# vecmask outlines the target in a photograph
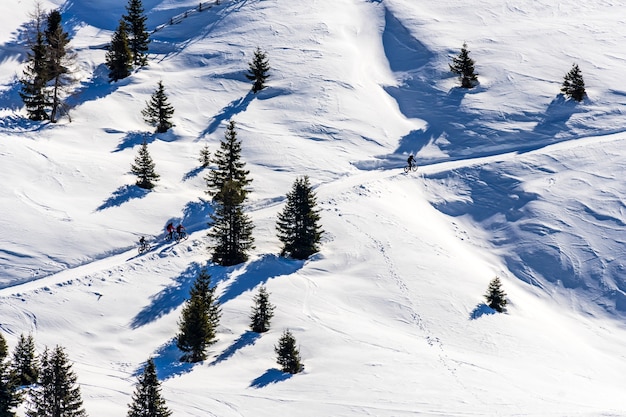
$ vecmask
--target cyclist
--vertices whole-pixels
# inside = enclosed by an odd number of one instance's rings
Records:
[[[185,236],[186,233],[185,228],[182,224],[180,224],[176,227],[176,231],[178,235],[178,238],[181,239]]]
[[[141,236],[140,240],[139,238],[139,243],[141,247],[145,246],[146,242],[146,241],[144,236]]]
[[[413,168],[413,164],[415,159],[413,155],[414,154],[410,154],[410,155],[407,160],[407,163],[409,167],[409,169],[411,169]]]
[[[168,234],[167,238],[168,240],[172,240],[173,236],[173,233],[175,229],[173,225],[174,224],[170,222],[167,226],[166,229]]]

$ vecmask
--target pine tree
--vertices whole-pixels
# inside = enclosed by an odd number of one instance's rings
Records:
[[[0,335],[0,362],[5,360],[7,357],[9,353],[8,346],[6,340],[2,334],[1,332]]]
[[[506,307],[507,303],[506,294],[502,289],[502,285],[499,277],[495,277],[490,283],[485,297],[487,301],[487,305],[494,310],[498,312],[506,312]]]
[[[132,402],[129,406],[127,417],[169,417],[172,413],[168,408],[161,394],[161,384],[157,377],[155,365],[151,358],[147,362],[142,375],[138,376],[138,382],[132,397]]]
[[[147,107],[142,112],[145,122],[156,127],[156,133],[162,133],[166,132],[174,125],[171,121],[174,112],[174,108],[168,101],[162,81],[159,80],[157,90],[152,95],[150,100],[146,103]]]
[[[206,359],[206,351],[208,347],[216,342],[216,329],[219,324],[219,320],[221,315],[221,310],[218,302],[215,296],[215,287],[211,287],[210,283],[211,277],[205,270],[202,270],[196,280],[190,292],[190,297],[183,307],[179,324],[179,333],[176,338],[178,348],[185,353],[180,361],[191,362],[197,362]]]
[[[208,145],[205,144],[203,148],[201,149],[199,157],[199,161],[203,169],[204,168],[208,168],[211,163],[211,158],[210,151]]]
[[[131,172],[138,177],[137,180],[136,185],[144,189],[151,189],[155,187],[155,182],[159,180],[160,176],[155,171],[155,165],[149,153],[147,141],[144,139],[133,164],[131,166]]]
[[[459,76],[459,79],[461,83],[461,87],[469,89],[475,86],[477,82],[477,74],[475,73],[474,62],[469,56],[469,52],[467,49],[467,44],[464,43],[460,53],[457,57],[453,58],[453,64],[449,65],[451,71]]]
[[[57,345],[51,352],[47,347],[41,357],[41,370],[38,383],[31,391],[26,413],[26,417],[86,417],[87,415],[83,407],[80,388],[77,384],[77,378],[63,348]]]
[[[561,88],[561,92],[566,96],[573,99],[578,102],[580,102],[586,97],[585,85],[581,70],[580,69],[577,64],[573,64],[571,70],[564,76],[564,80]]]
[[[21,403],[21,396],[18,390],[19,387],[15,379],[12,375],[9,365],[6,359],[9,353],[7,344],[4,337],[0,332],[0,417],[13,417],[16,415],[14,410]]]
[[[301,362],[300,354],[296,346],[296,341],[290,330],[285,330],[279,340],[278,345],[275,346],[275,351],[277,355],[277,363],[281,366],[281,370],[286,373],[295,374],[303,370],[304,366]]]
[[[37,381],[39,370],[37,358],[35,351],[35,345],[33,337],[30,333],[28,336],[21,334],[15,347],[13,352],[11,364],[11,372],[17,385],[21,386],[25,386],[33,384]]]
[[[318,246],[323,232],[319,224],[320,217],[319,212],[316,208],[316,198],[309,181],[308,176],[296,179],[291,190],[287,195],[287,202],[283,211],[278,214],[277,226],[279,239],[283,244],[281,256],[288,255],[295,259],[305,259],[319,250]]]
[[[55,123],[58,119],[57,116],[63,105],[61,97],[64,89],[73,81],[72,76],[71,66],[74,60],[74,54],[69,53],[69,34],[63,30],[61,23],[62,19],[61,13],[57,9],[48,15],[47,23],[47,27],[44,32],[46,45],[46,56],[47,68],[46,73],[50,88],[51,105],[50,120]]]
[[[237,140],[234,121],[230,121],[225,134],[225,139],[221,142],[220,147],[215,153],[214,158],[217,168],[209,173],[205,178],[208,188],[207,193],[212,194],[215,210],[211,215],[212,227],[208,234],[213,242],[212,248],[213,252],[212,261],[223,266],[230,266],[246,261],[248,257],[247,253],[254,247],[252,233],[253,225],[250,219],[244,212],[244,205],[249,191],[246,187],[253,181],[247,178],[249,171],[245,170],[245,163],[241,161],[241,142]]]
[[[12,376],[8,365],[4,359],[0,363],[0,417],[16,417],[15,409],[21,404],[21,396],[18,390],[19,387]]]
[[[247,79],[253,82],[252,90],[255,94],[266,87],[265,83],[269,75],[268,73],[270,69],[269,62],[266,54],[258,46],[254,53],[253,60],[249,64],[249,71],[246,75]]]
[[[268,331],[270,327],[270,323],[274,313],[275,306],[272,305],[269,300],[269,294],[265,286],[261,285],[258,290],[258,292],[253,299],[254,303],[250,317],[251,321],[250,325],[252,332],[261,333]]]
[[[149,40],[149,34],[146,29],[146,20],[147,20],[141,0],[129,0],[126,8],[127,14],[122,17],[127,23],[129,31],[129,45],[132,56],[132,61],[135,66],[143,67],[147,65],[147,56]]]
[[[114,33],[106,55],[106,64],[109,69],[109,80],[114,82],[127,77],[131,74],[132,64],[132,53],[129,47],[128,32],[127,24],[124,20],[120,20],[118,27]]]
[[[21,85],[20,96],[26,108],[28,118],[34,121],[39,121],[48,120],[49,116],[47,110],[51,105],[51,101],[46,86],[48,78],[47,71],[48,67],[47,62],[46,47],[43,30],[45,15],[41,9],[39,3],[36,3],[36,9],[32,15],[34,24],[35,40],[31,42],[27,63],[23,72],[23,76],[20,80]]]

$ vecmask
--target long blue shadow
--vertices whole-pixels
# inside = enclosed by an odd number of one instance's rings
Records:
[[[133,199],[144,198],[150,191],[139,187],[135,185],[124,185],[116,190],[111,197],[110,197],[99,206],[95,211],[100,211],[108,208],[121,206],[123,204]]]
[[[246,109],[254,97],[254,93],[250,90],[247,95],[238,99],[234,100],[225,107],[216,115],[212,119],[206,129],[201,133],[200,137],[213,133],[219,126],[223,122],[232,119],[236,115],[246,110]]]
[[[191,372],[195,364],[186,362],[181,362],[180,359],[182,352],[177,348],[175,339],[172,339],[160,347],[159,348],[152,357],[157,373],[157,377],[162,380],[164,380]],[[134,375],[136,377],[142,374],[145,365],[135,370]]]
[[[264,283],[271,278],[283,275],[288,275],[293,273],[300,269],[304,265],[304,261],[296,261],[283,258],[272,254],[268,254],[246,266],[245,272],[232,279],[230,283],[219,298],[219,302],[223,304],[235,298],[245,292],[252,290],[260,284]]]
[[[152,296],[150,304],[142,308],[140,312],[131,320],[130,327],[134,329],[148,324],[167,314],[175,309],[182,304],[188,297],[190,289],[203,266],[194,262],[189,265],[180,275],[173,280],[172,284],[168,286],[156,295]]]
[[[127,133],[124,137],[120,143],[113,152],[119,152],[129,148],[134,148],[134,147],[142,144],[144,139],[148,145],[155,140],[156,136],[153,134],[147,132],[137,131],[133,131]]]
[[[261,336],[261,334],[249,331],[240,336],[240,337],[217,357],[210,365],[215,365],[231,357],[239,350],[251,345],[254,345]]]
[[[470,318],[471,320],[475,320],[483,316],[484,315],[491,315],[496,314],[496,311],[491,308],[485,304],[484,303],[480,303],[474,308],[470,314]]]
[[[271,384],[277,383],[289,379],[294,375],[286,373],[274,368],[267,370],[264,374],[253,380],[250,385],[251,388],[262,388]]]

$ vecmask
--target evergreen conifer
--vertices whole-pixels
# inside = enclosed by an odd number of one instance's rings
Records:
[[[467,44],[464,43],[460,53],[458,56],[453,58],[453,63],[449,65],[451,71],[459,76],[459,79],[461,83],[461,87],[469,89],[475,86],[477,82],[477,74],[475,73],[474,62],[469,56],[469,52],[467,49]]]
[[[155,171],[155,165],[149,153],[147,141],[146,142],[145,138],[131,167],[131,172],[138,177],[136,183],[137,186],[144,189],[151,189],[155,187],[155,182],[159,180],[160,176]]]
[[[585,98],[586,94],[585,85],[581,70],[580,69],[577,64],[573,64],[571,70],[564,76],[564,80],[561,89],[561,91],[566,97],[571,98],[578,102],[580,102]]]
[[[199,161],[203,169],[204,168],[208,168],[211,163],[211,158],[210,151],[208,145],[205,144],[203,148],[202,148],[200,152]]]
[[[278,216],[277,227],[279,240],[283,243],[282,256],[288,255],[295,259],[305,259],[319,250],[318,246],[323,232],[319,223],[320,217],[319,212],[316,208],[316,197],[313,191],[307,176],[296,179],[291,190],[287,195],[287,200],[285,208]]]
[[[41,370],[37,385],[31,389],[26,413],[26,417],[86,417],[87,415],[83,407],[80,389],[77,383],[77,378],[63,348],[57,345],[51,352],[47,347],[41,357]]]
[[[185,353],[180,361],[191,362],[197,362],[206,359],[206,349],[216,342],[216,329],[219,324],[219,320],[221,315],[221,310],[218,302],[215,296],[215,287],[211,287],[210,282],[211,278],[209,274],[203,269],[198,276],[190,292],[190,297],[183,307],[179,324],[179,333],[176,338],[178,348]]]
[[[275,306],[272,305],[269,300],[269,294],[265,286],[261,285],[259,288],[257,293],[253,299],[254,303],[250,317],[251,321],[250,325],[252,332],[261,333],[268,331],[270,327],[271,320],[274,314]]]
[[[162,133],[166,132],[174,125],[171,121],[174,112],[174,108],[169,102],[162,81],[158,81],[157,90],[152,95],[150,100],[146,104],[146,109],[142,110],[142,114],[146,123],[156,127],[156,133]]]
[[[35,350],[35,345],[33,337],[30,333],[28,336],[21,334],[13,351],[11,366],[11,373],[15,381],[18,386],[25,386],[33,384],[37,381],[39,370],[38,362]]]
[[[265,83],[269,75],[268,73],[270,69],[268,58],[267,59],[267,54],[257,47],[252,60],[249,64],[249,71],[246,75],[247,79],[253,82],[252,90],[255,94],[266,87]]]
[[[127,413],[127,417],[169,417],[172,413],[168,408],[161,394],[161,384],[157,377],[155,364],[151,358],[147,362],[142,375],[138,376],[138,382],[132,397],[132,401],[129,405],[129,409]]]
[[[12,375],[7,361],[8,351],[8,347],[4,337],[0,332],[0,417],[15,417],[15,408],[21,403],[21,396],[18,390],[19,386],[17,385],[16,380]]]
[[[36,3],[36,11],[32,14],[34,26],[34,41],[31,42],[26,65],[24,69],[23,76],[20,80],[21,85],[20,96],[26,108],[29,120],[38,121],[48,120],[49,116],[47,110],[51,105],[51,100],[48,91],[46,87],[48,78],[47,71],[48,67],[47,60],[47,54],[43,28],[45,17],[44,13],[41,9],[39,3]]]
[[[278,345],[275,346],[275,351],[277,355],[277,363],[281,366],[281,370],[286,373],[295,374],[303,370],[304,366],[301,362],[300,354],[296,346],[296,341],[293,335],[289,330],[285,330],[279,340]]]
[[[132,56],[132,61],[135,66],[143,67],[147,65],[147,58],[149,39],[149,33],[147,32],[146,25],[147,16],[145,14],[141,0],[129,0],[126,8],[127,14],[122,17],[126,21],[129,33],[129,45]]]
[[[252,249],[254,240],[252,236],[253,225],[250,219],[244,212],[244,205],[249,191],[247,187],[252,180],[247,178],[249,171],[245,170],[245,163],[241,161],[241,142],[237,140],[234,121],[230,121],[225,134],[225,139],[221,142],[220,147],[215,153],[214,158],[217,168],[209,173],[205,178],[208,188],[207,193],[212,195],[215,209],[211,216],[212,224],[208,235],[212,240],[213,262],[223,266],[230,266],[246,261],[248,257],[248,251]]]
[[[487,305],[494,310],[498,312],[506,312],[506,307],[507,303],[506,294],[502,289],[502,285],[501,281],[499,277],[495,277],[490,283],[485,297],[487,301]]]
[[[132,64],[132,53],[129,47],[127,23],[123,20],[120,20],[118,27],[114,33],[106,55],[106,64],[109,69],[109,80],[113,82],[126,78],[131,74]]]
[[[58,114],[61,110],[63,106],[62,99],[63,90],[73,81],[71,66],[73,64],[75,56],[69,52],[69,44],[70,40],[68,32],[64,31],[61,24],[62,20],[61,14],[58,10],[54,10],[48,15],[46,31],[44,31],[46,47],[46,57],[47,67],[46,72],[47,80],[50,85],[51,108],[50,113],[50,120],[55,123],[58,119]]]

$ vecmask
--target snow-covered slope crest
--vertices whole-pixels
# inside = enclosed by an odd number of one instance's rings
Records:
[[[224,1],[198,13],[198,1],[144,0],[149,26],[153,30],[149,66],[114,84],[108,84],[103,51],[127,1],[42,1],[44,8],[60,8],[77,53],[80,81],[70,101],[72,118],[53,125],[28,123],[19,104],[17,79],[25,56],[24,35],[31,5],[21,0],[4,0],[0,6],[0,115],[0,179],[6,191],[0,196],[0,318],[0,327],[12,347],[20,333],[33,332],[38,348],[64,344],[75,366],[89,415],[124,415],[143,361],[155,357],[165,399],[176,416],[481,416],[626,416],[623,390],[625,330],[620,322],[624,243],[620,233],[626,221],[621,180],[624,138],[622,60],[616,46],[624,43],[623,6],[620,2],[496,2],[317,0],[309,3],[278,0]],[[253,182],[249,212],[255,224],[256,247],[249,262],[227,269],[210,264],[206,235],[210,207],[197,157],[205,143],[215,151],[230,119],[235,120]],[[201,267],[209,268],[225,312],[208,360],[193,366],[179,363],[174,341],[180,309]],[[281,258],[274,225],[286,192],[299,175],[308,175],[316,189],[325,232],[321,252],[303,263]],[[141,118],[141,109],[161,79],[176,110],[173,131],[155,136]],[[277,308],[271,331],[260,336],[248,331],[248,313],[258,285],[266,285]],[[277,371],[273,347],[285,328],[295,334],[305,366],[303,373],[289,377]],[[446,65],[466,41],[477,64],[480,85],[472,91],[459,90]],[[140,143],[146,138],[161,179],[152,192],[138,190],[129,169]],[[577,105],[559,97],[559,82],[574,60],[580,64],[588,86],[589,99]],[[244,73],[257,45],[268,52],[272,70],[268,88],[253,96]],[[510,299],[508,314],[493,314],[483,303],[483,293],[493,276],[500,275]],[[180,244],[164,243],[161,230],[170,221],[183,222],[192,236]],[[400,170],[409,153],[416,153],[421,170],[407,176]],[[138,257],[135,244],[140,234],[152,237],[153,251]],[[171,26],[170,19],[187,15]]]

